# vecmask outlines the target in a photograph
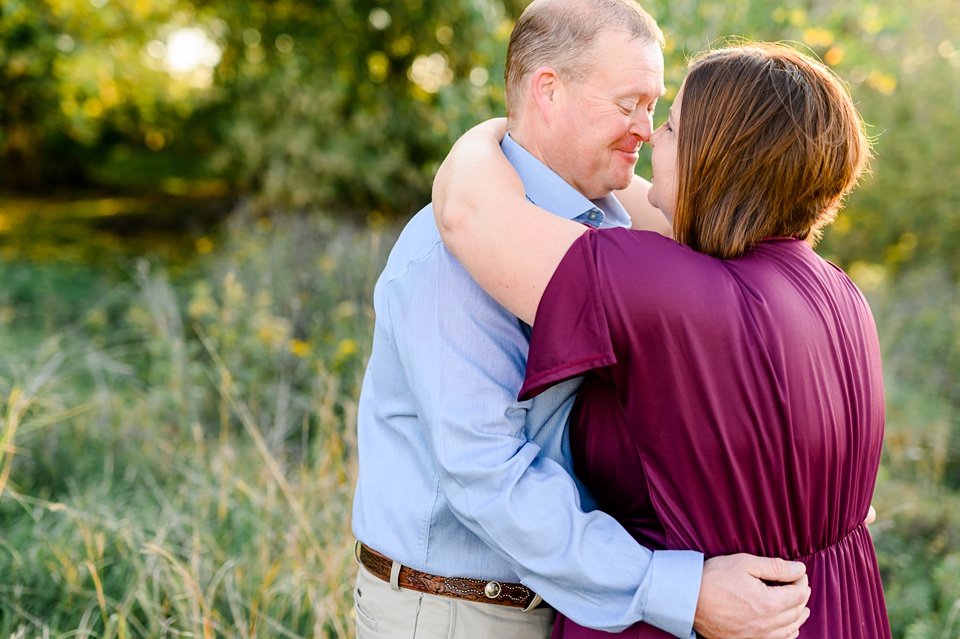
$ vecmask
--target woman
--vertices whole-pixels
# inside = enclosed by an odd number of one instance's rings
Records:
[[[874,549],[865,523],[879,464],[884,415],[879,347],[872,316],[861,294],[843,272],[817,256],[810,247],[864,169],[870,150],[858,115],[841,82],[822,65],[783,45],[751,44],[709,52],[694,61],[667,121],[653,134],[653,178],[648,200],[672,220],[677,242],[649,232],[622,230],[593,231],[543,212],[524,200],[522,187],[497,149],[497,126],[483,125],[460,140],[439,172],[434,189],[434,207],[445,244],[488,292],[523,320],[534,325],[522,399],[570,377],[586,375],[570,422],[576,470],[607,511],[648,548],[697,549],[709,556],[741,552],[803,560],[812,588],[809,619],[799,633],[804,638],[877,639],[890,635]],[[605,636],[560,617],[553,635],[567,637]],[[626,635],[666,638],[662,631],[638,623]]]

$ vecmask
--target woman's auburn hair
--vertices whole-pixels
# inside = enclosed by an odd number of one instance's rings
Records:
[[[708,51],[692,60],[684,83],[678,139],[678,191],[674,223],[675,239],[699,251],[722,259],[742,256],[756,243],[768,237],[796,237],[814,244],[820,237],[823,227],[834,221],[844,196],[854,187],[867,166],[871,149],[862,121],[842,81],[824,65],[786,45],[773,43],[742,43],[730,47]]]

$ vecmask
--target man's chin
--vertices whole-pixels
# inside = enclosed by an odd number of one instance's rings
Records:
[[[614,191],[623,190],[629,187],[632,183],[634,177],[632,173],[630,175],[623,178],[617,181],[616,185],[611,189]]]
[[[605,176],[608,182],[596,181],[591,187],[591,191],[587,192],[581,191],[587,198],[592,200],[604,197],[614,192],[623,190],[631,185],[634,177],[632,172],[628,174],[618,175],[612,175],[608,174]]]

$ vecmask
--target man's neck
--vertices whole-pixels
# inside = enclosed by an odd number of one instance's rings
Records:
[[[538,137],[535,135],[531,135],[527,128],[522,126],[518,123],[514,122],[508,120],[508,132],[513,141],[515,142],[547,167],[552,169],[546,159],[541,146],[537,143]]]

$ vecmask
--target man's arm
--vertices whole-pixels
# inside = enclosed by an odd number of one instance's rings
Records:
[[[485,294],[446,250],[439,246],[435,255],[410,265],[411,272],[388,286],[389,320],[397,349],[416,402],[425,437],[439,472],[439,489],[459,519],[513,567],[522,581],[574,621],[589,627],[618,631],[642,619],[684,639],[690,637],[700,584],[703,556],[694,552],[652,552],[639,546],[615,520],[600,511],[582,513],[576,486],[570,474],[525,437],[524,424],[528,404],[515,401],[522,381],[527,345],[517,320]]]
[[[673,231],[672,226],[660,209],[651,205],[647,197],[651,184],[648,180],[635,175],[630,186],[623,190],[614,193],[631,217],[632,228],[636,230],[648,230],[656,232],[667,237],[673,237]]]

